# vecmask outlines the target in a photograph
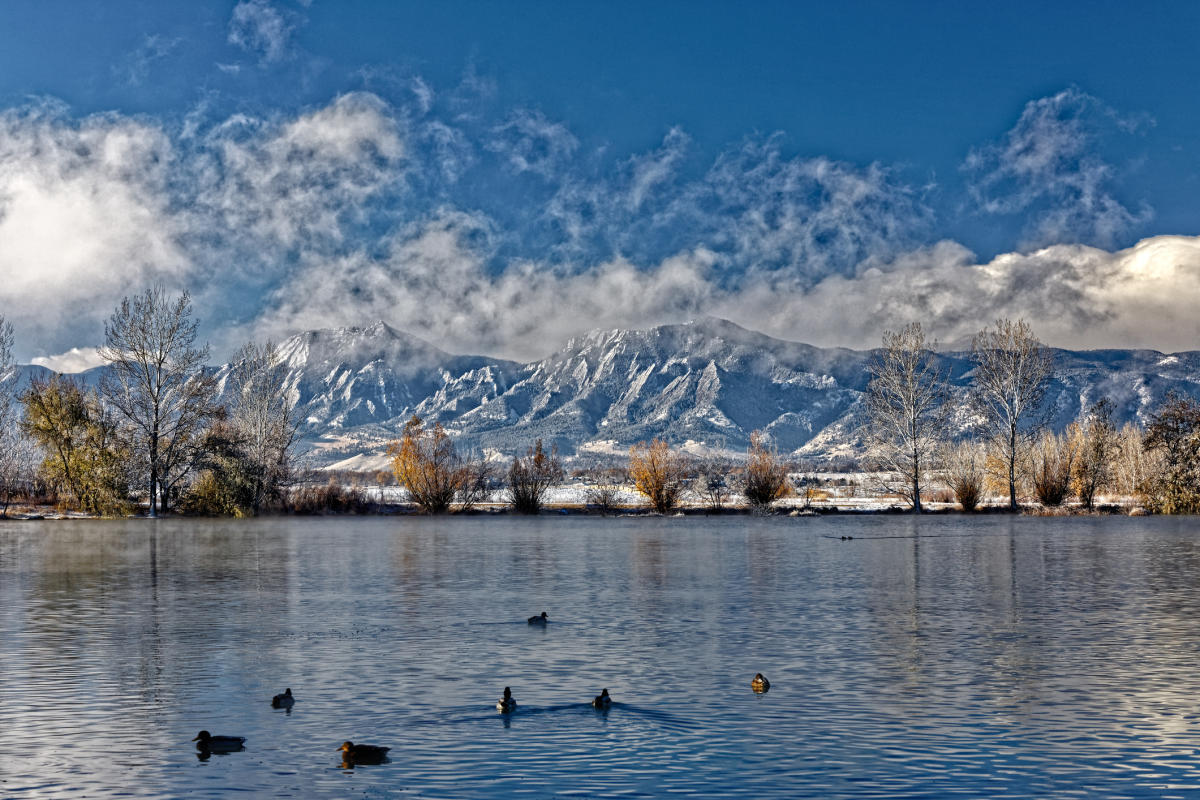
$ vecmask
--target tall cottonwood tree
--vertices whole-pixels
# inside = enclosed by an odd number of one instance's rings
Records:
[[[888,471],[903,477],[902,491],[916,513],[921,513],[921,492],[927,472],[944,436],[948,412],[948,383],[945,375],[937,366],[931,347],[927,345],[921,324],[914,321],[898,332],[884,331],[881,349],[877,351],[868,367],[870,376],[865,398],[869,421],[867,437],[872,455]]]
[[[212,412],[213,380],[202,370],[209,353],[207,345],[196,347],[197,323],[193,318],[190,297],[186,291],[173,300],[160,285],[138,296],[123,299],[105,326],[106,341],[99,353],[110,365],[110,373],[102,383],[102,395],[129,428],[132,449],[145,465],[150,517],[155,517],[166,499],[163,479],[172,480],[174,471],[190,461],[190,443],[201,433],[204,421]]]
[[[977,409],[984,418],[991,440],[1002,461],[1008,486],[1010,509],[1017,509],[1017,479],[1026,453],[1044,425],[1038,414],[1052,366],[1052,355],[1035,337],[1030,326],[1023,320],[1016,322],[1006,319],[996,321],[994,330],[986,327],[975,336],[972,343],[972,358],[976,365],[973,389],[973,398]]]

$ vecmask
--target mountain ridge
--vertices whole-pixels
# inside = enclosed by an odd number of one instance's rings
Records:
[[[763,430],[781,452],[818,461],[852,459],[861,453],[862,395],[869,377],[867,367],[877,350],[823,347],[772,337],[715,316],[641,329],[597,329],[572,338],[544,358],[523,363],[485,356],[448,353],[422,338],[379,321],[370,325],[304,331],[279,345],[287,370],[286,385],[299,411],[303,448],[314,466],[382,464],[381,454],[413,414],[443,425],[464,448],[508,456],[523,452],[538,438],[565,454],[623,452],[633,443],[658,437],[692,449],[744,452],[751,431]],[[1170,391],[1200,399],[1200,351],[1163,352],[1145,349],[1050,350],[1055,366],[1046,390],[1046,410],[1052,427],[1060,430],[1103,395],[1113,401],[1115,422],[1146,422]],[[962,433],[971,422],[964,401],[974,366],[966,350],[933,353],[949,380],[956,409],[950,435]],[[50,371],[40,367],[21,367],[24,379]],[[80,374],[89,383],[96,381],[103,367]],[[228,364],[213,368],[219,377],[229,370]]]

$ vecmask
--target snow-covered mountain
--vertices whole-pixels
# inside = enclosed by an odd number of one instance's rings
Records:
[[[710,318],[643,330],[596,331],[572,340],[548,358],[525,364],[484,357],[452,355],[423,340],[380,323],[364,328],[311,331],[291,338],[281,346],[289,367],[288,381],[301,410],[305,436],[317,463],[332,464],[355,456],[346,466],[378,464],[362,454],[379,454],[413,413],[442,423],[467,447],[516,454],[540,437],[565,453],[609,449],[623,452],[632,443],[660,435],[677,444],[744,451],[751,431],[766,430],[779,450],[820,459],[855,453],[870,351],[817,347],[773,338],[719,319]],[[1047,393],[1053,426],[1062,428],[1098,397],[1107,396],[1115,403],[1117,421],[1147,420],[1170,391],[1200,398],[1200,352],[1168,354],[1145,350],[1055,351],[1055,374]],[[966,393],[973,366],[964,351],[938,354],[959,396]],[[969,422],[961,413],[957,425]]]
[[[386,465],[383,452],[413,414],[442,423],[466,448],[510,454],[522,452],[539,437],[566,454],[593,451],[626,452],[630,444],[657,436],[699,450],[706,447],[744,453],[751,431],[765,430],[779,451],[819,460],[853,457],[861,452],[862,396],[872,351],[817,347],[770,337],[719,319],[638,330],[596,331],[572,340],[546,359],[524,364],[487,357],[449,354],[429,342],[379,322],[368,327],[309,331],[286,340],[280,347],[288,368],[287,385],[299,408],[304,444],[313,464],[377,469]],[[1170,392],[1200,398],[1200,351],[1167,354],[1146,350],[1054,351],[1055,370],[1045,397],[1052,427],[1060,430],[1102,396],[1114,402],[1116,422],[1147,421]],[[956,394],[953,435],[971,422],[964,400],[974,367],[965,351],[950,351],[937,354]],[[51,373],[40,366],[19,367],[18,385]],[[76,377],[87,384],[97,383],[105,368],[96,368]],[[227,365],[215,368],[219,379],[228,369]]]

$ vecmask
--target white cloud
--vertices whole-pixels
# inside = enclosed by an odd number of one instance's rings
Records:
[[[356,93],[339,96],[330,104],[281,123],[237,115],[208,132],[193,175],[197,205],[220,221],[219,231],[227,238],[250,237],[269,247],[294,248],[302,244],[314,247],[322,240],[341,240],[344,225],[360,220],[369,210],[364,204],[389,188],[398,188],[404,145],[400,129],[387,104],[371,93]]]
[[[266,64],[279,61],[286,55],[294,25],[266,0],[243,0],[234,7],[229,25],[228,42],[259,57],[261,63]]]
[[[180,221],[172,212],[168,185],[176,154],[165,131],[151,124],[110,115],[99,115],[77,122],[65,119],[60,109],[45,105],[23,111],[11,110],[0,114],[0,287],[0,308],[19,330],[19,340],[40,342],[42,346],[68,346],[82,323],[99,321],[117,297],[153,282],[179,286],[191,269],[191,260],[179,243]]]
[[[439,117],[418,93],[415,109],[394,108],[372,93],[345,94],[323,106],[283,117],[236,115],[211,124],[206,112],[182,120],[178,129],[108,113],[75,120],[53,103],[0,113],[0,312],[15,323],[19,347],[68,363],[72,345],[97,341],[116,301],[153,283],[193,291],[198,317],[228,323],[216,352],[251,335],[279,338],[304,329],[385,319],[450,349],[526,358],[544,355],[570,336],[598,327],[642,326],[715,314],[775,335],[822,344],[875,346],[882,330],[918,320],[945,342],[972,333],[998,316],[1027,317],[1046,341],[1073,346],[1143,346],[1164,349],[1200,349],[1197,238],[1155,237],[1121,252],[1070,244],[999,256],[984,264],[953,241],[917,247],[932,214],[890,168],[787,155],[780,136],[748,140],[723,152],[708,169],[690,163],[687,134],[672,128],[657,149],[604,166],[599,155],[584,152],[566,127],[529,111],[510,115],[502,126]],[[1107,190],[1071,133],[1070,96],[1029,109],[1003,147],[974,154],[980,202],[996,213],[1034,209],[1063,197],[1069,228],[1095,213],[1088,231],[1103,232],[1125,219],[1102,200]],[[490,198],[497,176],[511,185],[513,172],[532,174],[494,215],[453,199],[449,186],[481,187]]]
[[[788,286],[767,280],[723,299],[713,310],[766,332],[825,345],[877,346],[882,332],[917,320],[943,342],[965,338],[1000,317],[1028,319],[1041,339],[1053,345],[1079,349],[1143,347],[1171,351],[1200,349],[1200,248],[1200,237],[1158,236],[1116,252],[1078,245],[1056,245],[1026,254],[1008,252],[980,265],[962,245],[944,242],[906,254],[881,269],[870,269],[856,277],[830,276],[807,291],[790,291]]]
[[[50,103],[0,113],[0,287],[0,309],[18,328],[18,343],[27,351],[52,352],[95,337],[118,300],[157,282],[172,290],[193,288],[198,307],[232,305],[249,311],[260,298],[245,295],[246,279],[258,286],[276,279],[288,269],[288,250],[322,255],[341,246],[348,226],[360,225],[371,210],[371,200],[390,190],[401,191],[405,142],[388,106],[371,94],[351,94],[296,117],[271,121],[237,115],[205,131],[188,119],[179,135],[149,121],[105,113],[73,121],[63,107]]]
[[[1112,128],[1129,134],[1146,123],[1140,119],[1122,117],[1092,96],[1073,88],[1027,103],[1016,124],[999,143],[972,150],[962,167],[968,176],[968,191],[979,209],[990,214],[1011,214],[1033,211],[1038,219],[1030,233],[1034,241],[1042,244],[1065,241],[1082,241],[1109,247],[1137,224],[1147,221],[1152,213],[1146,205],[1134,212],[1115,196],[1114,180],[1116,168],[1096,154],[1096,140]]]
[[[571,336],[596,328],[647,326],[714,314],[773,335],[825,345],[875,347],[883,330],[918,320],[945,342],[968,336],[999,317],[1027,318],[1044,341],[1073,348],[1142,347],[1177,350],[1200,348],[1200,237],[1157,237],[1116,253],[1088,247],[1059,245],[1029,254],[1010,253],[980,265],[963,246],[948,241],[913,251],[853,275],[831,275],[810,286],[788,273],[753,272],[732,285],[721,278],[718,255],[703,249],[682,252],[645,269],[619,257],[583,271],[549,263],[520,262],[497,274],[487,268],[495,231],[487,218],[448,211],[398,237],[384,257],[372,258],[360,253],[332,262],[313,262],[293,281],[281,287],[260,323],[262,332],[277,338],[304,328],[360,324],[379,317],[455,352],[480,352],[520,359],[544,356]]]
[[[74,347],[67,351],[56,355],[33,357],[30,363],[46,368],[59,373],[70,374],[82,372],[105,363],[104,359],[100,356],[99,349],[94,347]]]

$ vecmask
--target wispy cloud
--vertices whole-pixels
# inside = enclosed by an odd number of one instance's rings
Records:
[[[454,350],[527,358],[542,356],[568,337],[596,327],[641,326],[715,314],[776,335],[823,344],[875,345],[881,329],[919,320],[944,341],[966,334],[998,315],[1028,317],[1047,341],[1073,345],[1196,347],[1200,260],[1198,239],[1162,236],[1123,250],[1066,244],[980,261],[953,241],[929,244],[934,215],[897,168],[790,154],[782,136],[751,137],[704,160],[684,130],[672,128],[647,152],[615,155],[583,146],[566,125],[532,111],[466,115],[455,99],[487,88],[478,77],[443,95],[415,81],[405,103],[394,106],[371,92],[354,92],[294,113],[216,117],[207,106],[177,123],[105,114],[76,119],[61,105],[46,101],[0,114],[0,308],[17,327],[19,345],[55,363],[69,363],[73,346],[96,343],[117,300],[151,283],[192,290],[219,353],[245,338],[288,335],[308,328],[383,319]],[[1084,95],[1072,90],[1032,104],[1003,142],[974,151],[968,163],[974,201],[984,213],[1033,214],[1039,231],[1078,229],[1095,240],[1127,229],[1136,215],[1116,200],[1114,171],[1087,149],[1094,125],[1129,125]]]
[[[972,150],[964,164],[970,196],[978,209],[989,214],[1009,215],[1034,212],[1034,220],[1028,234],[1033,244],[1075,241],[1111,246],[1133,227],[1148,220],[1153,212],[1143,203],[1135,212],[1116,196],[1116,166],[1104,160],[1096,150],[1097,139],[1115,132],[1127,135],[1152,122],[1147,118],[1122,116],[1096,98],[1073,87],[1051,96],[1028,102],[1015,126],[999,142]]]
[[[229,23],[228,42],[256,56],[263,65],[281,61],[288,53],[295,24],[267,0],[243,0],[234,7]]]
[[[130,86],[140,86],[147,80],[154,64],[170,55],[183,41],[181,37],[170,37],[157,34],[145,36],[141,44],[120,63],[113,67],[113,74],[116,79]]]
[[[501,155],[507,167],[516,174],[530,172],[548,180],[558,175],[578,147],[578,140],[563,124],[548,120],[541,112],[522,110],[511,113],[507,120],[492,129],[492,137],[486,148]]]

